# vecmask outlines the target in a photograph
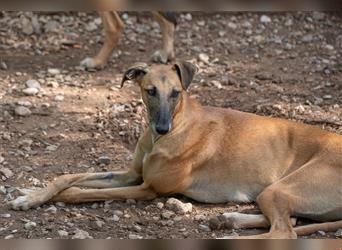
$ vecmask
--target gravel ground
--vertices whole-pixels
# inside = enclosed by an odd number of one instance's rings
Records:
[[[46,13],[0,12],[0,200],[0,238],[217,238],[232,234],[259,234],[261,230],[212,230],[209,226],[209,218],[227,212],[237,211],[253,213],[258,210],[255,204],[201,204],[181,196],[177,197],[182,207],[191,202],[191,211],[181,212],[169,205],[170,200],[166,197],[147,202],[130,200],[119,202],[104,202],[77,205],[49,204],[25,212],[11,211],[4,203],[17,195],[16,187],[41,187],[58,175],[69,173],[90,172],[126,169],[129,165],[137,138],[146,125],[144,108],[140,99],[138,87],[127,84],[123,90],[118,88],[122,74],[127,67],[138,61],[148,62],[155,48],[161,47],[161,35],[157,24],[148,13],[121,13],[126,25],[124,35],[106,68],[101,71],[87,72],[78,66],[81,60],[95,53],[102,45],[101,21],[95,13]],[[205,105],[225,107],[312,124],[327,130],[342,134],[342,14],[338,13],[305,12],[301,13],[212,13],[178,13],[179,25],[176,32],[176,57],[196,63],[201,68],[190,89],[191,94]],[[335,232],[319,232],[308,237],[312,238],[341,238],[342,230]],[[299,224],[308,222],[300,219]]]

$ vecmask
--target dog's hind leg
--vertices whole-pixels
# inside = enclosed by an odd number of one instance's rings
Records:
[[[341,220],[342,216],[342,207],[340,202],[342,198],[341,186],[339,185],[341,176],[340,171],[340,167],[328,165],[319,161],[312,160],[288,176],[273,184],[268,187],[258,196],[257,201],[261,210],[270,222],[271,228],[269,233],[254,236],[242,237],[243,238],[296,238],[297,234],[302,235],[308,232],[311,233],[315,230],[325,229],[332,230],[337,230],[341,223],[320,223],[321,227],[317,226],[311,226],[292,228],[290,216],[298,216],[323,221],[328,221]]]
[[[123,31],[124,25],[117,12],[113,11],[104,11],[99,13],[101,17],[104,28],[105,34],[105,38],[104,43],[100,51],[95,57],[91,58],[87,58],[82,61],[81,65],[87,68],[102,68],[106,64],[118,42],[121,36]]]
[[[173,60],[175,56],[174,51],[174,33],[176,25],[176,19],[174,15],[170,12],[153,12],[153,14],[160,26],[162,34],[163,46],[162,50],[158,50],[152,55],[152,59],[154,62],[163,63],[165,64],[169,61]]]

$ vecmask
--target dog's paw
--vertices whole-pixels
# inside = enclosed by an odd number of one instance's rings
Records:
[[[172,56],[168,53],[164,51],[160,50],[156,50],[158,51],[155,51],[153,55],[151,56],[151,60],[156,63],[160,63],[165,64],[172,59]]]
[[[88,58],[86,58],[80,62],[81,67],[84,67],[86,69],[99,69],[103,68],[104,64],[104,63],[97,60],[96,59],[87,57]]]
[[[11,209],[16,210],[24,210],[22,211],[28,210],[31,206],[30,207],[29,196],[27,195],[23,196],[20,196],[16,198],[16,199],[9,202],[8,203]]]

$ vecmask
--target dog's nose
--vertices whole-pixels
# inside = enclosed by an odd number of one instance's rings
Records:
[[[156,132],[161,135],[163,135],[167,134],[170,130],[171,127],[170,124],[165,124],[161,125],[157,125],[156,128]]]

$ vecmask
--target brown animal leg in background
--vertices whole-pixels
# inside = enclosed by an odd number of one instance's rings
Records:
[[[168,63],[166,62],[171,61],[175,58],[174,49],[174,38],[175,24],[175,20],[173,23],[172,21],[167,19],[167,14],[162,12],[153,12],[153,14],[156,20],[159,24],[161,29],[162,35],[163,46],[162,50],[158,50],[153,54],[152,59],[154,62],[163,63]]]
[[[87,68],[100,68],[104,67],[111,55],[119,40],[121,36],[123,31],[124,25],[119,16],[117,12],[113,11],[104,11],[99,13],[101,17],[104,28],[105,34],[105,40],[103,45],[100,51],[95,57],[91,58],[87,58],[82,61],[81,65]]]

